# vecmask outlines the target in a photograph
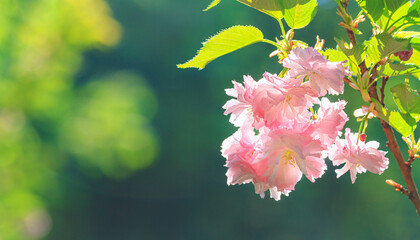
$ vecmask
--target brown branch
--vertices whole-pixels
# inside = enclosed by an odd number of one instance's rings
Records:
[[[382,79],[382,83],[380,89],[381,96],[380,103],[384,106],[385,106],[384,101],[385,93],[384,95],[385,87],[385,86],[389,78],[389,76],[384,76]]]
[[[420,198],[415,184],[412,176],[411,165],[407,163],[404,159],[392,129],[388,123],[381,119],[379,119],[388,140],[387,145],[394,156],[399,166],[404,178],[408,188],[407,195],[415,207],[419,216],[420,216]],[[369,94],[372,99],[379,101],[377,90],[377,83],[373,82],[369,88]],[[348,36],[354,48],[357,44],[356,38],[353,31],[346,28]],[[348,14],[345,10],[347,7],[346,3],[341,2],[341,6],[344,8],[344,12],[339,10],[339,15],[343,18],[344,22],[346,22],[344,14]],[[359,68],[362,76],[368,70],[364,61],[359,64]],[[375,65],[374,73],[375,78],[370,78],[371,82],[375,80],[376,76],[376,69],[377,65]],[[382,84],[385,86],[386,81]],[[382,100],[384,95],[382,95]]]
[[[410,168],[411,168],[413,161],[414,163],[415,157],[416,156],[410,156],[409,159],[406,164],[410,166]]]
[[[412,177],[411,164],[406,164],[409,163],[405,161],[402,154],[392,129],[388,123],[381,119],[379,119],[388,141],[387,145],[394,156],[397,162],[402,173],[408,189],[409,193],[407,195],[415,207],[419,216],[420,216],[420,199],[417,188]],[[369,88],[369,94],[372,99],[379,101],[379,98],[377,92],[377,85],[375,81]]]

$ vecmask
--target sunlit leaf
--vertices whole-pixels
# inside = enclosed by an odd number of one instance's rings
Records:
[[[384,7],[384,1],[382,0],[356,0],[360,7],[371,20],[375,21],[379,19],[382,16]]]
[[[244,4],[260,11],[280,21],[283,17],[283,8],[281,4],[281,0],[236,0]]]
[[[404,3],[409,2],[409,0],[385,0],[385,2],[387,9],[391,11],[395,11],[401,7]],[[370,1],[372,0],[367,0]]]
[[[401,112],[405,113],[409,113],[420,114],[420,96],[415,94],[409,90],[405,84],[401,83],[391,88],[391,91],[393,95],[394,100],[398,107]]]
[[[360,64],[364,59],[364,52],[365,46],[359,44],[350,48],[348,45],[347,47],[345,43],[343,40],[335,39],[341,51],[348,57],[352,57],[356,60],[357,64]]]
[[[374,64],[375,64],[385,57],[393,53],[400,51],[404,51],[409,50],[410,40],[406,39],[397,39],[393,38],[390,34],[382,33],[372,37],[370,40],[364,42],[366,49],[367,58]]]
[[[350,61],[345,54],[341,51],[337,49],[325,49],[322,53],[322,55],[326,56],[329,61],[334,62],[343,62],[345,61],[348,65],[350,69],[353,73],[357,73],[359,68],[355,61]]]
[[[410,63],[407,64],[395,61],[395,62],[390,63],[382,66],[384,69],[382,73],[383,75],[390,76],[395,76],[411,74],[420,72],[420,67]]]
[[[284,18],[289,27],[295,29],[299,29],[304,27],[308,25],[315,15],[317,11],[317,0],[287,0],[283,2],[284,14]]]
[[[380,118],[385,121],[402,135],[404,136],[408,136],[409,135],[415,130],[416,126],[416,120],[408,114],[403,114],[398,112],[392,111],[390,111],[383,107],[377,100],[373,99],[372,100],[375,104],[375,108],[379,113],[379,118]]]
[[[219,57],[244,47],[257,42],[263,40],[263,35],[261,31],[257,28],[252,26],[242,26],[238,25],[224,30],[209,39],[203,43],[203,47],[199,50],[197,54],[194,58],[183,64],[178,64],[177,67],[180,68],[195,68],[202,69],[210,62]]]
[[[222,0],[214,0],[207,8],[202,11],[207,11],[219,4],[221,1]]]
[[[402,21],[402,18],[406,17],[406,16],[411,5],[412,4],[408,1],[401,6],[395,11],[392,12],[388,10],[385,10],[384,13],[376,23],[383,29],[385,28],[386,23],[388,23],[388,27],[392,25],[397,28],[404,24],[404,21]],[[392,18],[388,21],[388,20],[389,18]]]

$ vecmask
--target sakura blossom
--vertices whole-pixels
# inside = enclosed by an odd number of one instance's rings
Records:
[[[261,152],[258,149],[261,142],[261,138],[255,135],[253,129],[248,127],[242,127],[235,134],[225,140],[222,144],[222,154],[227,160],[225,166],[229,168],[226,174],[227,178],[227,184],[230,185],[241,184],[253,182],[255,187],[255,192],[263,198],[265,195],[265,191],[269,190],[271,197],[276,200],[280,200],[281,193],[287,195],[291,191],[285,190],[280,192],[275,185],[269,185],[267,174],[266,174],[269,168],[266,161],[260,161],[256,159]]]
[[[222,107],[227,110],[223,113],[226,115],[231,114],[229,122],[230,121],[234,126],[238,127],[244,125],[245,123],[252,124],[254,120],[252,108],[254,97],[254,92],[257,86],[257,82],[250,76],[244,76],[244,86],[234,81],[233,80],[234,88],[232,89],[225,89],[227,95],[237,99],[232,99],[226,102],[226,104]]]
[[[288,57],[283,60],[283,67],[289,68],[288,75],[293,78],[301,76],[308,76],[309,81],[304,84],[312,87],[321,96],[326,95],[327,91],[331,94],[342,94],[344,90],[344,86],[343,77],[352,75],[351,74],[348,69],[344,67],[343,62],[331,62],[311,47],[310,47],[304,49],[299,47],[292,50],[288,56]]]
[[[322,176],[327,168],[323,158],[322,151],[325,150],[320,141],[315,140],[311,137],[307,135],[293,134],[279,134],[274,131],[267,131],[262,138],[262,144],[261,153],[258,160],[266,163],[268,167],[266,174],[268,178],[267,181],[270,186],[274,186],[282,192],[294,190],[296,184],[301,178],[303,173],[312,183],[317,178]]]
[[[349,170],[352,183],[355,183],[357,173],[362,173],[368,171],[377,174],[382,174],[389,164],[389,159],[385,156],[386,152],[379,150],[379,143],[375,141],[366,142],[358,141],[358,133],[352,133],[348,127],[345,131],[345,139],[337,139],[334,145],[330,148],[329,157],[335,166],[345,164],[341,169],[336,170],[337,179]]]
[[[244,76],[244,86],[236,82],[233,82],[235,88],[226,90],[227,95],[237,98],[228,101],[223,107],[226,110],[224,115],[231,114],[230,121],[235,126],[239,127],[248,124],[253,125],[257,130],[263,126],[271,127],[276,125],[289,124],[290,126],[291,121],[297,118],[308,118],[311,114],[308,109],[318,102],[319,104],[318,95],[311,87],[301,85],[299,79],[288,78],[282,79],[275,75],[265,73],[263,78],[257,82],[249,76]]]
[[[256,193],[263,197],[268,189],[272,198],[279,200],[281,195],[287,195],[295,189],[296,184],[301,180],[303,175],[312,182],[323,175],[327,167],[324,160],[327,156],[329,149],[340,134],[345,123],[348,119],[343,110],[346,104],[345,100],[332,103],[326,98],[318,99],[318,94],[310,86],[302,85],[302,78],[281,77],[265,72],[262,79],[255,81],[249,76],[244,76],[244,85],[233,81],[234,88],[226,90],[227,95],[237,98],[230,100],[222,107],[226,109],[225,114],[231,114],[230,121],[240,129],[222,143],[222,156],[226,158],[227,176],[228,185],[242,184],[253,182]],[[309,108],[319,104],[320,106],[317,113]]]
[[[322,98],[321,101],[320,107],[318,111],[317,118],[311,124],[310,128],[312,131],[311,135],[316,139],[321,141],[325,146],[331,146],[335,141],[336,137],[340,134],[345,124],[349,120],[344,110],[346,102],[342,100],[334,103],[331,103],[328,98]]]
[[[265,126],[269,127],[278,126],[284,124],[291,124],[292,121],[298,119],[307,119],[310,115],[309,108],[313,106],[314,103],[319,103],[316,92],[309,87],[300,85],[299,80],[297,79],[292,79],[288,78],[282,79],[273,74],[265,73],[262,83],[255,92],[255,97],[253,105],[254,114],[259,118],[264,120]]]

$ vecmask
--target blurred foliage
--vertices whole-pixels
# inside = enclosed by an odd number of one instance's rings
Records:
[[[157,143],[148,124],[149,119],[155,114],[157,102],[154,95],[144,84],[140,85],[141,81],[135,75],[127,73],[116,73],[107,77],[92,81],[79,92],[74,103],[74,109],[65,119],[63,125],[63,147],[76,156],[80,164],[85,167],[97,167],[105,174],[111,177],[124,177],[138,169],[146,167],[153,161],[157,151]]]
[[[46,196],[54,196],[60,185],[57,178],[57,172],[66,165],[69,159],[74,159],[84,167],[88,166],[112,177],[129,176],[134,170],[149,166],[157,153],[157,142],[154,134],[149,125],[157,106],[156,99],[142,79],[133,74],[123,73],[99,77],[92,83],[76,85],[74,77],[81,65],[84,51],[94,48],[108,49],[120,40],[121,26],[110,16],[111,12],[106,2],[99,0],[39,0],[35,1],[23,0],[3,0],[0,12],[0,239],[36,239],[44,237],[50,230],[51,223]]]

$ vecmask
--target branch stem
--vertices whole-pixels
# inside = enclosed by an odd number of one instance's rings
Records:
[[[385,133],[388,140],[388,147],[393,154],[398,164],[408,188],[409,194],[407,195],[415,207],[419,216],[420,216],[420,199],[417,188],[413,180],[411,164],[405,161],[402,154],[392,129],[388,123],[381,119],[379,119],[383,129]],[[377,93],[377,86],[376,82],[369,87],[369,94],[371,98],[380,101]]]

